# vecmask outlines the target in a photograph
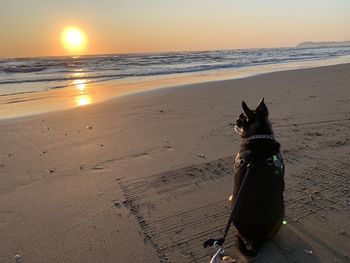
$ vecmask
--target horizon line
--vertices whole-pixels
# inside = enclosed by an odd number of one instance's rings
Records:
[[[221,49],[209,49],[187,50],[180,50],[158,51],[151,51],[141,52],[137,51],[133,52],[117,53],[119,52],[113,53],[102,53],[86,54],[78,55],[80,54],[64,55],[47,55],[31,56],[9,57],[0,57],[0,59],[18,59],[35,58],[39,58],[60,57],[80,57],[89,56],[118,55],[127,55],[148,54],[152,54],[173,53],[185,53],[196,52],[217,51],[221,51],[238,50],[242,50],[263,49],[267,49],[288,48],[296,48],[296,46],[280,46],[276,47],[265,47],[243,48],[235,48],[229,49],[225,48]]]
[[[335,43],[350,42],[350,41],[344,40],[346,41],[334,41],[328,40],[330,41],[306,41],[300,42],[297,44],[293,46],[286,46],[268,47],[264,47],[242,48],[235,48],[229,49],[225,48],[221,49],[209,49],[187,50],[180,50],[158,51],[151,51],[141,52],[137,51],[133,52],[117,53],[119,52],[113,53],[105,53],[83,54],[81,55],[77,54],[67,55],[69,54],[63,55],[42,55],[36,56],[4,57],[0,57],[1,60],[12,59],[18,59],[41,58],[50,58],[69,57],[73,58],[74,57],[80,57],[97,56],[120,55],[128,55],[149,54],[153,54],[176,53],[181,53],[200,52],[221,51],[240,50],[267,49],[290,48],[306,48],[304,47],[299,47],[297,46],[303,43],[326,43],[330,42],[331,43]],[[326,47],[324,46],[319,46],[322,47]]]

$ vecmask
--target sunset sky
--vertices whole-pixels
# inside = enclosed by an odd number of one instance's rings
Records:
[[[300,42],[307,41],[339,41],[350,40],[350,0],[206,0],[103,0],[99,1],[79,0],[74,1],[70,0],[51,1],[43,0],[0,0],[0,57],[46,56],[57,55],[65,55],[70,53],[62,44],[61,37],[63,29],[68,26],[74,26],[83,30],[87,36],[86,47],[81,53],[88,54],[139,52],[153,52],[187,50],[232,49],[239,48],[272,47],[294,46]]]

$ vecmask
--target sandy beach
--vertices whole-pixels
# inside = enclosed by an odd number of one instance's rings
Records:
[[[270,116],[277,139],[281,143],[286,166],[286,224],[275,239],[267,244],[256,262],[350,262],[350,132],[350,63],[332,66],[277,72],[242,79],[214,81],[143,92],[83,107],[28,117],[0,121],[0,262],[14,262],[15,255],[21,255],[23,262],[208,262],[214,250],[202,248],[202,242],[210,236],[218,236],[223,230],[230,212],[228,197],[232,191],[232,159],[240,147],[240,137],[233,132],[233,124],[240,113],[242,99],[254,107],[263,96],[270,111]],[[225,244],[226,252],[239,262],[243,262],[235,248],[234,227]]]

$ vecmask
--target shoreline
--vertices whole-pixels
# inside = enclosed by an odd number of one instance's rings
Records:
[[[229,212],[227,199],[232,191],[231,160],[239,148],[240,140],[231,127],[241,112],[241,101],[245,100],[253,108],[264,96],[276,137],[281,144],[286,166],[286,189],[285,194],[287,223],[276,238],[267,244],[257,262],[346,262],[349,258],[348,250],[350,227],[348,223],[350,199],[349,179],[350,165],[350,138],[347,132],[350,128],[350,63],[332,66],[275,72],[247,78],[209,82],[155,90],[74,109],[33,116],[1,121],[0,177],[0,262],[13,262],[15,254],[20,254],[25,262],[116,262],[139,262],[152,263],[167,259],[172,262],[207,262],[213,250],[202,248],[201,243],[210,236],[218,236],[225,225]],[[224,250],[240,262],[232,230]]]
[[[0,97],[0,121],[29,116],[33,116],[53,112],[76,108],[89,106],[93,104],[104,102],[125,96],[150,91],[167,88],[173,88],[204,83],[254,77],[265,74],[284,71],[304,69],[319,67],[325,67],[335,65],[340,65],[350,63],[350,55],[333,59],[297,62],[266,65],[247,67],[235,70],[212,71],[193,73],[177,74],[170,76],[157,76],[141,78],[137,78],[132,81],[128,79],[124,80],[110,80],[102,82],[92,83],[85,83],[83,79],[70,86],[63,88],[27,94],[21,94],[5,96]]]

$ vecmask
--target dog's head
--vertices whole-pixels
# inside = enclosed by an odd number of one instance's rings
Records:
[[[236,132],[242,136],[240,137],[246,138],[257,134],[268,135],[273,134],[272,127],[270,122],[268,118],[268,110],[264,102],[264,98],[263,97],[259,104],[255,110],[251,110],[243,100],[242,102],[242,106],[244,113],[241,113],[239,117],[236,122],[235,129]]]

